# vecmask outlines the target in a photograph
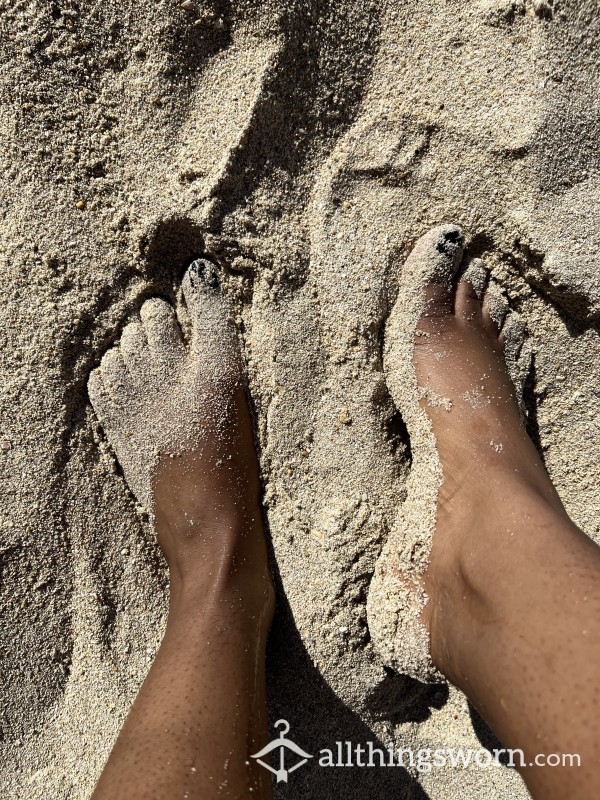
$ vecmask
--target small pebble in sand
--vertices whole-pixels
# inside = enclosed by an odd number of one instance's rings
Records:
[[[195,20],[194,24],[197,28],[210,27],[219,30],[224,28],[224,22],[222,18],[216,18],[214,13],[205,10],[199,18]]]
[[[342,407],[339,414],[339,420],[342,424],[349,425],[352,421],[352,417],[347,407]]]
[[[76,206],[78,209],[82,210],[84,209],[86,204],[85,201],[86,200],[80,199],[81,200],[77,201]]]
[[[12,449],[12,445],[10,441],[6,439],[3,439],[0,444],[0,449],[1,447],[2,452],[6,453]]]
[[[183,0],[185,1],[181,3],[181,8],[186,11],[190,11],[194,10],[195,6],[194,2],[191,1],[193,0]]]

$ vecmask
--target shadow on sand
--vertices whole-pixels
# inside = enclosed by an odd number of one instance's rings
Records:
[[[296,800],[365,800],[428,800],[428,796],[414,778],[402,767],[385,768],[335,767],[320,767],[318,761],[319,752],[323,747],[335,751],[336,741],[359,743],[373,742],[373,746],[386,751],[386,743],[377,740],[371,728],[335,695],[313,663],[301,639],[288,606],[280,593],[277,612],[270,635],[267,659],[267,678],[270,724],[285,718],[291,725],[289,738],[314,757],[289,776],[289,783],[274,784],[274,797],[278,800],[289,798]],[[391,673],[367,701],[375,718],[385,718],[395,722],[426,719],[430,712],[425,706],[439,706],[445,702],[444,687],[426,687],[408,678]],[[279,734],[272,726],[271,739]],[[298,758],[290,753],[290,764]]]

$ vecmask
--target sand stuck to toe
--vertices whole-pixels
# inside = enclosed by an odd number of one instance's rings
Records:
[[[229,270],[225,284],[243,338],[260,448],[265,507],[281,598],[269,653],[270,714],[290,721],[292,739],[311,754],[340,740],[420,747],[479,747],[492,741],[460,693],[411,681],[386,667],[370,641],[365,600],[377,561],[406,495],[409,464],[405,427],[386,386],[382,357],[383,334],[406,257],[419,236],[439,222],[453,221],[465,232],[467,257],[481,257],[527,325],[535,361],[525,392],[529,428],[571,516],[590,536],[599,536],[600,286],[598,281],[600,128],[597,74],[600,17],[595,0],[364,1],[197,2],[188,11],[175,2],[2,0],[0,272],[2,285],[0,440],[0,675],[0,794],[4,800],[86,799],[161,638],[166,612],[166,568],[100,430],[87,397],[87,377],[146,298],[157,294],[175,303],[186,266],[202,254]],[[314,759],[291,776],[293,798],[525,798],[519,777],[511,770],[321,769]]]
[[[453,400],[419,386],[413,362],[416,337],[429,334],[419,330],[419,320],[427,311],[426,288],[432,281],[446,286],[450,293],[459,275],[471,281],[479,297],[487,290],[490,300],[490,313],[506,336],[505,347],[506,359],[520,407],[524,407],[524,387],[531,365],[531,353],[525,330],[517,313],[512,311],[499,289],[490,282],[480,258],[461,265],[464,253],[464,237],[460,229],[452,225],[441,225],[432,229],[419,239],[401,271],[396,303],[386,323],[383,363],[387,386],[407,428],[411,446],[410,473],[406,481],[406,499],[400,504],[397,515],[375,567],[368,594],[367,619],[372,642],[387,666],[424,683],[444,682],[444,676],[434,667],[429,650],[429,633],[420,620],[428,599],[422,587],[422,577],[428,565],[436,524],[439,491],[443,481],[442,467],[430,418],[419,402],[426,398],[428,405],[452,410]],[[474,396],[470,403],[482,402]]]

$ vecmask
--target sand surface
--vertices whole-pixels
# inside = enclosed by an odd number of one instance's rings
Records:
[[[161,638],[166,610],[166,568],[92,414],[86,388],[88,375],[144,298],[156,294],[175,299],[184,269],[194,257],[206,254],[234,271],[227,286],[240,318],[259,436],[267,515],[280,596],[269,656],[271,719],[288,718],[294,740],[311,753],[342,739],[434,747],[490,745],[490,736],[458,692],[418,684],[385,669],[369,639],[365,599],[377,560],[405,495],[410,463],[402,424],[383,377],[382,330],[396,295],[400,267],[416,238],[438,222],[457,222],[466,233],[469,255],[483,257],[529,327],[535,363],[526,393],[530,429],[569,513],[590,536],[600,537],[599,222],[600,146],[597,0],[295,1],[197,3],[191,12],[171,0],[144,3],[127,0],[1,0],[0,155],[2,190],[0,245],[2,291],[0,427],[0,794],[4,800],[86,799]],[[296,772],[281,798],[524,799],[522,783],[514,771],[442,769],[427,774],[398,770],[320,769],[312,764]]]

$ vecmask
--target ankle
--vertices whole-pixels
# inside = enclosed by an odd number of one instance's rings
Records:
[[[269,567],[262,518],[258,509],[255,514],[239,512],[228,518],[225,513],[207,515],[202,512],[157,517],[156,526],[157,537],[169,566],[171,612],[177,614],[196,614],[230,607],[236,615],[268,614],[270,620],[274,603],[274,592]]]
[[[472,662],[473,648],[478,648],[479,632],[501,621],[511,608],[514,582],[526,582],[531,561],[540,562],[551,547],[557,531],[574,528],[558,499],[550,496],[543,485],[512,474],[501,481],[485,495],[474,496],[472,505],[461,514],[455,512],[438,515],[438,530],[425,579],[426,590],[429,598],[425,613],[425,622],[430,633],[431,656],[436,667],[453,683],[461,686],[461,676],[467,673],[462,666]],[[453,529],[444,530],[444,520],[453,520]]]
[[[194,581],[189,574],[183,578],[170,572],[170,593],[169,620],[180,624],[193,622],[196,626],[200,620],[211,625],[215,624],[240,627],[255,630],[254,620],[259,625],[260,633],[267,633],[273,617],[275,605],[275,592],[270,574],[266,570],[261,572],[253,571],[239,572],[233,575],[223,576],[212,576],[207,579]]]

